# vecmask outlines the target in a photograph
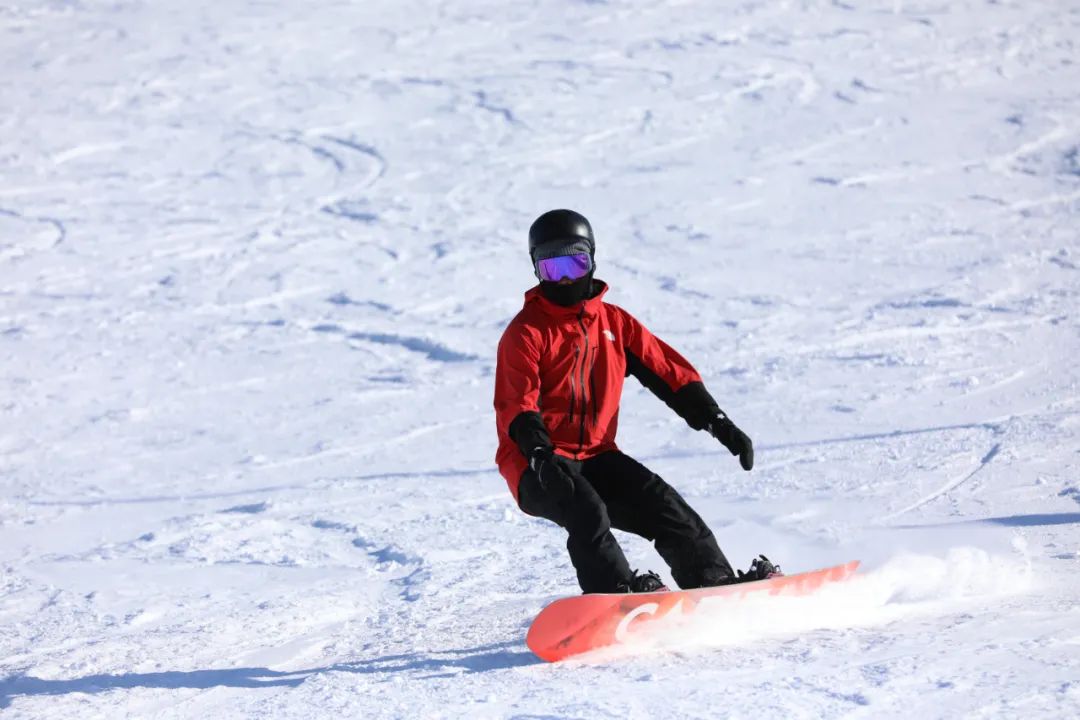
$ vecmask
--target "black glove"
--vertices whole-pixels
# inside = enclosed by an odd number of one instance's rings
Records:
[[[753,447],[751,439],[734,424],[722,411],[718,416],[711,421],[708,426],[709,432],[716,438],[734,455],[739,455],[741,467],[747,471],[752,469],[754,461]]]
[[[530,454],[529,465],[536,475],[540,486],[542,490],[560,504],[567,502],[573,497],[575,490],[574,482],[578,472],[563,458],[555,453],[551,447],[538,447]]]

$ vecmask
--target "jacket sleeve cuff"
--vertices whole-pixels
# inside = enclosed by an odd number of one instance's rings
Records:
[[[528,458],[537,447],[549,448],[553,447],[550,437],[540,413],[533,411],[526,411],[517,415],[511,422],[508,429],[508,433],[520,449],[523,455]]]
[[[714,399],[707,390],[703,382],[690,382],[675,392],[669,404],[688,424],[694,430],[706,429],[709,423],[722,412]]]

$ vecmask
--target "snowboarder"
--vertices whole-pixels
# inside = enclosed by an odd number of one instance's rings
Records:
[[[752,440],[723,413],[690,363],[623,309],[602,300],[609,286],[595,278],[595,244],[592,227],[584,216],[569,210],[552,210],[540,216],[529,229],[529,252],[539,284],[526,292],[524,307],[506,328],[499,343],[494,398],[499,445],[495,461],[523,512],[550,520],[567,529],[567,548],[583,592],[645,592],[666,589],[657,574],[633,572],[610,528],[628,531],[652,540],[680,588],[695,588],[769,577],[780,572],[765,559],[755,560],[749,572],[736,575],[704,521],[675,490],[659,476],[617,448],[615,439],[623,380],[632,374],[696,430],[708,430],[750,471],[754,460]]]

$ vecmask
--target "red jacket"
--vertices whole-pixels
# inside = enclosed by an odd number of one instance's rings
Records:
[[[624,309],[602,301],[608,287],[600,281],[595,281],[602,291],[575,307],[561,307],[543,297],[538,286],[526,291],[524,307],[505,329],[498,347],[494,402],[499,443],[496,461],[516,500],[519,481],[528,464],[524,452],[510,435],[510,424],[523,413],[540,413],[556,453],[579,461],[614,449],[623,380],[631,372],[696,428],[703,427],[714,403],[702,386],[700,375],[686,359],[654,335]],[[681,393],[691,385],[696,392]],[[687,410],[686,395],[692,396]]]

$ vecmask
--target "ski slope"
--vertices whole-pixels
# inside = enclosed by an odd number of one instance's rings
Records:
[[[11,0],[0,7],[0,717],[13,718],[1077,718],[1080,706],[1080,3],[1062,0],[806,2],[390,0],[271,3],[252,0]],[[525,232],[540,212],[571,207],[592,219],[607,295],[693,361],[721,406],[755,441],[758,463],[751,474],[705,433],[695,433],[637,383],[626,385],[619,442],[691,500],[738,567],[762,551],[790,572],[861,558],[865,570],[840,593],[727,608],[653,642],[548,666],[524,647],[527,624],[545,602],[577,590],[560,529],[520,513],[494,466],[493,372],[496,341],[532,283]],[[633,566],[670,574],[645,540],[620,534]]]

